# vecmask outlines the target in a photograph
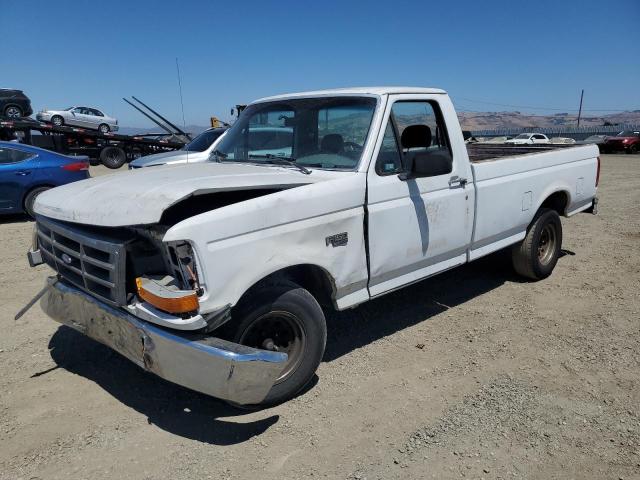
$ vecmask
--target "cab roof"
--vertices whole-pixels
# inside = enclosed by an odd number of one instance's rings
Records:
[[[375,87],[357,87],[343,88],[320,90],[286,94],[261,98],[252,103],[295,98],[341,95],[376,95],[378,96],[390,94],[446,94],[446,91],[441,89],[420,87],[382,86]]]

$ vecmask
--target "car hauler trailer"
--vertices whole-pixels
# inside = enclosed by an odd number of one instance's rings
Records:
[[[26,118],[20,119],[0,119],[0,140],[13,140],[65,154],[88,155],[91,159],[96,159],[109,168],[115,169],[119,168],[129,161],[142,156],[182,148],[188,140],[181,135],[171,134],[161,135],[151,138],[147,135],[125,135],[113,133],[107,133],[81,128],[65,126],[56,126]]]

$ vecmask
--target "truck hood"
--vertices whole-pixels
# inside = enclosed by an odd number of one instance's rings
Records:
[[[192,196],[227,191],[267,188],[285,189],[318,182],[330,178],[329,172],[314,170],[309,176],[289,167],[223,163],[169,165],[156,169],[141,169],[93,178],[48,190],[37,197],[34,207],[35,213],[54,219],[89,225],[111,227],[158,223],[165,209],[182,200]]]
[[[132,168],[137,168],[155,166],[178,163],[195,162],[202,162],[208,159],[208,152],[188,152],[184,150],[175,150],[141,157],[131,162],[130,164]]]

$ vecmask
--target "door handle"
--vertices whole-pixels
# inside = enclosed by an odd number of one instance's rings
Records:
[[[26,171],[22,170],[24,171],[19,171],[15,172],[15,175],[22,176],[26,176],[30,174],[32,172],[30,171]]]
[[[464,188],[465,187],[467,183],[467,179],[456,176],[453,177],[452,176],[448,183],[449,184],[449,188],[456,188],[460,187]]]

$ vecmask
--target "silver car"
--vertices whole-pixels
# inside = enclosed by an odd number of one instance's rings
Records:
[[[118,121],[114,118],[108,116],[98,109],[81,106],[76,106],[61,110],[46,110],[39,112],[36,116],[37,121],[49,122],[57,126],[62,126],[64,125],[95,129],[103,133],[114,132],[118,130]]]

